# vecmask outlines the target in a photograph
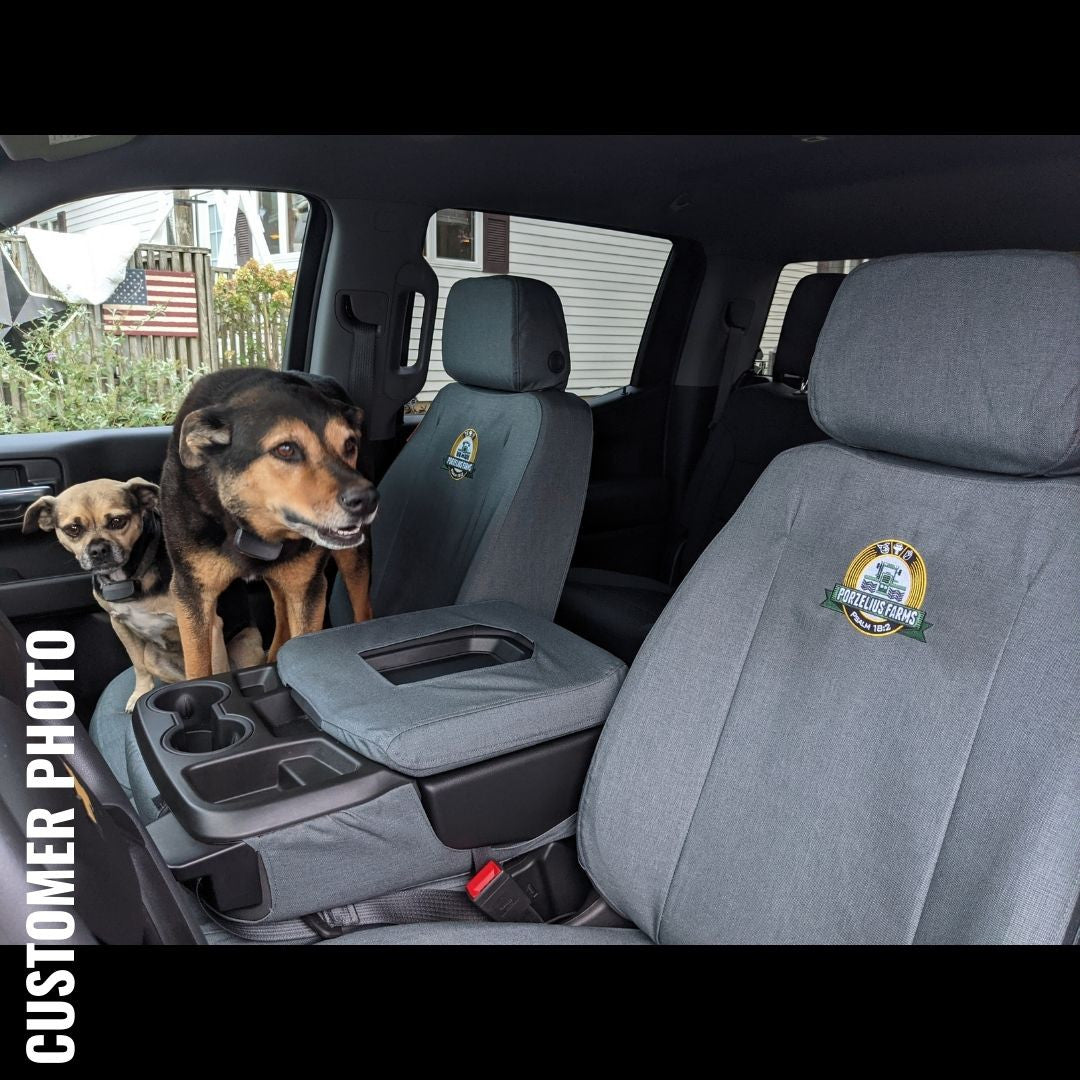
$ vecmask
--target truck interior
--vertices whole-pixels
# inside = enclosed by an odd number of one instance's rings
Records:
[[[0,232],[77,200],[134,191],[220,189],[302,193],[309,207],[281,368],[333,376],[365,413],[362,467],[381,493],[373,535],[373,619],[356,623],[340,583],[331,588],[324,631],[289,641],[275,663],[154,689],[127,715],[131,665],[79,570],[51,534],[19,528],[30,496],[102,477],[160,479],[169,425],[0,434],[0,769],[1,941],[25,940],[25,820],[30,809],[71,807],[73,789],[26,790],[27,640],[38,630],[74,636],[75,751],[69,765],[78,782],[76,942],[127,944],[1076,944],[1080,919],[1080,595],[1080,341],[1080,245],[1075,204],[1080,137],[1060,135],[838,135],[807,133],[765,135],[135,135],[44,151],[26,137],[0,136]],[[575,300],[512,266],[445,286],[431,265],[432,219],[447,208],[590,228],[666,242],[626,384],[589,395]],[[265,640],[273,636],[273,607],[260,584],[248,587]],[[806,266],[777,305],[778,282],[793,263]]]

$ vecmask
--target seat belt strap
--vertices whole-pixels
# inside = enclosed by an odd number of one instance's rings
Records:
[[[214,909],[201,892],[196,891],[203,911],[214,923],[234,936],[250,942],[304,944],[340,936],[353,930],[369,927],[439,921],[488,921],[486,915],[474,905],[463,889],[411,889],[377,898],[333,908],[306,916],[271,922],[254,922],[233,918]]]
[[[745,372],[734,373],[731,369],[732,355],[737,344],[741,342],[752,321],[756,302],[747,298],[738,298],[728,302],[724,315],[724,324],[727,332],[725,340],[716,401],[710,427],[719,419],[732,389]]]

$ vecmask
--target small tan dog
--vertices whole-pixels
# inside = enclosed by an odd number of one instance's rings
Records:
[[[185,679],[185,665],[171,590],[172,569],[162,534],[158,486],[138,477],[125,483],[104,479],[73,485],[59,495],[41,497],[25,511],[22,530],[28,534],[36,528],[54,532],[62,545],[74,555],[81,568],[92,573],[93,598],[109,614],[112,626],[130,656],[136,675],[135,688],[125,707],[130,712],[138,698],[153,688],[155,678],[168,683]],[[214,645],[215,672],[262,663],[265,655],[258,630],[245,622],[226,647],[224,623],[218,616]]]

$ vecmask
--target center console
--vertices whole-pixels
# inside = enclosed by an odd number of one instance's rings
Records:
[[[132,720],[138,745],[171,813],[152,825],[151,832],[178,878],[203,878],[218,908],[258,919],[288,918],[469,872],[474,848],[527,849],[529,840],[547,837],[573,817],[596,740],[626,670],[620,660],[514,604],[490,601],[388,617],[293,639],[280,652],[277,664],[159,688],[139,701]]]

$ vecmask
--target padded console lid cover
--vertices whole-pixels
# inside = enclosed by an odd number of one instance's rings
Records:
[[[451,606],[381,618],[295,638],[282,647],[277,660],[280,677],[305,704],[314,723],[336,739],[373,760],[411,776],[423,776],[471,764],[603,723],[625,675],[625,664],[603,650],[515,604],[495,601]],[[524,637],[532,646],[532,656],[398,685],[359,655],[474,625],[490,627]]]

